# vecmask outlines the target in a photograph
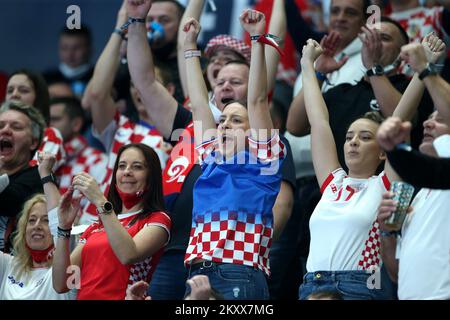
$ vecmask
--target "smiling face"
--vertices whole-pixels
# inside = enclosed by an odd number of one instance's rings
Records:
[[[237,64],[233,63],[224,66],[220,70],[217,77],[217,81],[214,90],[215,102],[218,109],[222,111],[225,104],[230,101],[235,100],[246,100],[247,98],[249,70],[248,66],[241,64]]]
[[[227,105],[220,116],[218,128],[219,150],[227,157],[234,155],[236,153],[245,149],[247,141],[247,131],[250,127],[247,109],[239,103],[235,102]]]
[[[129,193],[133,193],[140,192],[146,189],[146,185],[147,177],[149,173],[148,166],[142,153],[139,149],[131,147],[122,152],[120,157],[116,174],[116,182],[117,186],[122,192]]]
[[[26,115],[21,112],[14,110],[9,110],[0,114],[0,154],[3,158],[3,169],[12,170],[24,167],[30,159],[31,151],[35,150],[38,144],[37,139],[34,139],[32,134],[31,121]]]
[[[30,105],[34,105],[36,97],[35,89],[33,84],[31,80],[24,74],[16,74],[9,79],[7,86],[6,101],[21,101],[26,104]]]
[[[52,236],[50,232],[49,225],[49,221],[47,211],[46,204],[42,202],[38,202],[31,207],[26,226],[25,239],[27,244],[31,249],[36,250],[44,250],[51,246],[53,242]]]
[[[450,134],[450,127],[444,122],[444,118],[439,115],[438,111],[434,111],[430,116],[423,124],[424,128],[424,134],[422,142],[419,148],[421,152],[430,156],[437,156],[436,150],[434,148],[433,143],[435,139],[442,135],[446,134]]]
[[[384,153],[376,141],[376,134],[379,124],[369,119],[358,119],[352,123],[346,134],[346,141],[344,145],[345,161],[348,168],[350,176],[355,175],[359,177],[369,177],[373,175],[380,164],[385,158]]]
[[[332,0],[330,12],[330,31],[336,31],[340,34],[342,43],[341,47],[344,48],[357,37],[357,36],[365,22],[365,15],[363,11],[363,0]]]

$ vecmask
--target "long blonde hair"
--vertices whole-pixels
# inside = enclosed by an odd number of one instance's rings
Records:
[[[28,276],[32,270],[33,264],[32,258],[30,253],[26,245],[26,231],[27,225],[29,218],[30,212],[34,205],[40,203],[47,204],[46,198],[44,194],[36,194],[25,203],[18,222],[17,226],[17,230],[13,239],[13,243],[15,262],[15,267],[18,271],[17,276],[19,280],[22,275]]]

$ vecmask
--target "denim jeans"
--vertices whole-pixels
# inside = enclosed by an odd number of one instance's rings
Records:
[[[188,275],[188,270],[184,265],[184,258],[185,252],[178,250],[170,250],[172,251],[165,252],[161,258],[152,277],[147,294],[152,297],[152,300],[182,300],[184,296],[186,286],[185,285]]]
[[[256,268],[243,265],[227,263],[221,264],[208,261],[201,263],[192,265],[190,269],[190,274],[189,278],[201,274],[208,276],[211,286],[215,291],[222,295],[225,300],[269,300],[269,291],[266,278],[264,272]],[[187,296],[190,292],[190,288],[187,284],[185,296]]]
[[[316,272],[310,272],[305,275],[303,283],[299,289],[299,296],[300,300],[306,300],[310,294],[325,291],[329,291],[337,293],[345,300],[384,300],[390,298],[381,285],[374,284],[373,280],[379,281],[381,277],[376,278],[376,274],[372,275],[370,271],[320,271]]]

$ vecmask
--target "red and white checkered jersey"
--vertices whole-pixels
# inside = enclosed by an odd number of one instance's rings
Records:
[[[133,264],[123,265],[117,257],[109,243],[107,234],[101,224],[97,223],[92,223],[80,238],[80,243],[84,244],[81,255],[81,286],[77,298],[81,300],[124,300],[127,287],[141,280],[150,282],[152,274],[163,252],[163,247],[154,254],[140,262]],[[144,228],[148,226],[157,226],[164,229],[170,238],[171,221],[168,215],[163,212],[152,212],[148,216],[137,221],[131,227],[130,224],[142,211],[132,213],[119,214],[118,218],[120,222],[126,229],[130,236],[133,237]]]
[[[245,151],[246,162],[239,164],[239,153],[233,158],[238,161],[222,163],[213,160],[218,158],[214,150],[217,145],[217,139],[204,143],[197,148],[200,155],[204,160],[202,166],[203,173],[199,178],[194,188],[194,196],[193,219],[189,243],[185,257],[185,264],[189,265],[196,259],[200,259],[224,263],[242,264],[258,268],[270,276],[269,255],[273,232],[273,216],[272,209],[281,184],[281,176],[279,168],[286,153],[284,145],[277,135],[267,142],[250,141],[251,155],[258,155],[258,163],[251,162],[250,152]],[[271,166],[273,161],[278,163],[276,171],[272,174],[262,175],[262,169]]]
[[[407,10],[401,12],[391,13],[390,16],[393,20],[399,22],[409,36],[411,42],[416,42],[420,43],[425,36],[430,32],[434,32],[437,36],[445,41],[448,46],[450,44],[449,37],[445,32],[442,25],[443,9],[442,5],[429,8],[419,7]]]
[[[380,265],[380,252],[379,227],[376,221],[378,208],[384,192],[390,189],[390,183],[384,172],[368,179],[359,179],[348,177],[345,171],[340,168],[330,174],[321,187],[322,197],[311,216],[310,223],[311,240],[307,266],[307,272],[325,271],[364,270]]]
[[[108,159],[104,153],[97,149],[93,148],[88,145],[87,141],[81,134],[64,143],[64,148],[67,156],[67,160],[55,173],[59,183],[59,188],[61,193],[64,194],[71,184],[74,175],[81,172],[85,172],[92,176],[99,183],[103,182],[106,174],[106,170]]]
[[[57,128],[50,127],[45,128],[43,139],[34,157],[30,162],[30,166],[34,166],[38,165],[37,156],[38,152],[43,152],[52,154],[56,157],[56,162],[54,166],[53,171],[55,171],[59,168],[64,164],[66,160],[66,156],[63,144],[63,139],[61,134]]]
[[[141,125],[134,122],[117,112],[114,119],[101,135],[96,134],[94,129],[94,134],[98,137],[105,147],[107,151],[109,150],[106,174],[100,186],[102,191],[106,192],[111,182],[112,173],[119,149],[124,145],[132,143],[142,143],[152,148],[157,153],[161,163],[161,167],[164,168],[170,154],[171,145],[165,142],[160,134],[155,130]],[[96,209],[93,204],[89,204],[83,212],[83,214],[81,218],[83,223],[89,223],[95,220],[97,216]],[[105,138],[105,134],[110,135],[112,139]],[[82,217],[87,213],[86,217]]]

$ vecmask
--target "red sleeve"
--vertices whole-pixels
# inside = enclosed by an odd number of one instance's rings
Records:
[[[204,142],[196,147],[196,149],[198,153],[202,160],[203,162],[216,148],[218,143],[218,139],[217,138],[213,138],[213,139]]]

